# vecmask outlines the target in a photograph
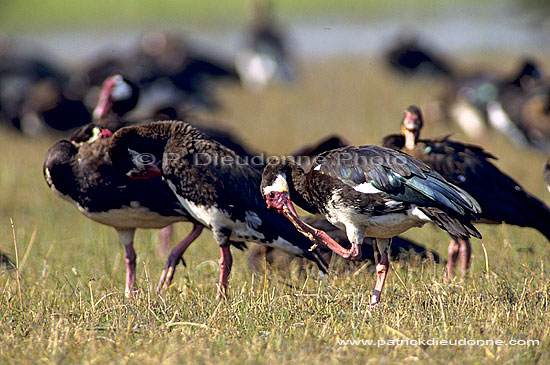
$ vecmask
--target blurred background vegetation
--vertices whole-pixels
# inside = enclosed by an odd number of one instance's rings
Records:
[[[105,0],[83,0],[77,1],[55,0],[1,0],[0,5],[0,23],[2,28],[14,30],[58,29],[68,27],[96,27],[100,26],[119,27],[140,27],[156,25],[209,26],[243,23],[248,2],[228,0],[206,1],[182,0],[160,0],[156,1],[134,0],[117,1]],[[452,1],[422,0],[411,1],[401,0],[350,0],[346,1],[324,0],[279,0],[275,2],[276,12],[283,18],[292,19],[306,19],[344,17],[349,20],[353,19],[362,20],[386,15],[390,16],[417,15],[421,17],[429,17],[435,12],[445,12],[449,9],[471,8],[482,7],[494,4],[504,7],[520,7],[529,11],[533,10],[539,16],[550,13],[549,1],[543,0],[486,0],[481,2],[473,0]]]

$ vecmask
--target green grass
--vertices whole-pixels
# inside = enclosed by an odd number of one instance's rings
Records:
[[[186,26],[193,25],[213,26],[221,24],[244,23],[250,13],[250,1],[219,0],[215,1],[169,0],[159,0],[155,1],[135,0],[116,1],[108,0],[81,0],[77,1],[57,0],[1,0],[0,5],[0,23],[4,29],[28,30],[37,29],[58,29],[68,27],[88,27],[94,29],[130,26],[136,27],[151,26]],[[331,0],[302,0],[298,1],[286,0],[277,0],[273,2],[276,13],[285,18],[311,18],[319,17],[328,18],[341,15],[351,16],[363,20],[385,13],[406,12],[419,13],[436,11],[448,6],[436,0],[415,1],[414,5],[406,0],[349,0],[344,2]],[[478,3],[471,0],[462,0],[467,6]]]
[[[166,257],[159,255],[155,231],[140,230],[136,238],[139,296],[126,300],[123,291],[125,273],[124,252],[113,230],[85,219],[73,206],[50,193],[41,175],[41,164],[47,148],[54,142],[53,138],[30,140],[3,129],[0,134],[0,249],[14,258],[17,247],[19,270],[0,274],[0,363],[276,363],[379,363],[412,361],[442,363],[543,363],[550,360],[549,317],[550,260],[547,241],[536,231],[509,226],[479,226],[485,239],[473,241],[473,263],[470,277],[463,281],[444,282],[444,266],[429,261],[393,263],[382,297],[383,304],[369,313],[369,302],[375,280],[371,270],[335,268],[333,274],[321,280],[312,266],[300,271],[296,262],[285,270],[269,270],[265,275],[247,270],[246,253],[234,252],[235,264],[229,283],[229,299],[218,304],[215,299],[219,251],[207,231],[186,252],[187,268],[178,267],[172,288],[159,297],[153,293]],[[405,81],[389,72],[374,60],[334,59],[303,64],[300,82],[290,87],[272,87],[257,95],[227,85],[218,93],[226,108],[212,116],[239,134],[258,149],[279,154],[335,131],[356,143],[377,143],[383,135],[396,131],[404,108],[413,102],[422,105],[427,118],[426,136],[435,136],[455,131],[455,139],[467,140],[455,127],[438,121],[433,101],[445,85],[421,80]],[[501,159],[496,163],[522,183],[528,190],[548,202],[550,198],[540,175],[545,155],[515,147],[499,135],[480,142]],[[337,340],[419,339],[445,340],[480,339],[504,340],[540,340],[540,346],[339,346]],[[431,226],[409,231],[406,235],[445,256],[448,235]],[[188,233],[190,226],[182,223],[176,227],[174,241]],[[512,61],[498,65],[503,72],[512,69]],[[15,222],[16,247],[12,235],[10,218]]]

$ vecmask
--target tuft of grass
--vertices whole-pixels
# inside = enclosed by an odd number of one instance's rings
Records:
[[[139,296],[129,299],[124,298],[124,253],[113,229],[88,221],[72,205],[51,194],[41,175],[43,155],[56,138],[29,139],[2,128],[0,135],[0,251],[16,257],[10,217],[14,223],[19,261],[17,271],[0,272],[0,363],[51,363],[215,363],[324,363],[425,362],[448,363],[515,362],[529,363],[549,361],[549,327],[550,261],[547,241],[536,231],[509,226],[479,226],[485,239],[473,241],[473,263],[468,279],[444,282],[444,266],[416,260],[392,264],[380,306],[370,311],[369,304],[375,280],[372,271],[336,268],[333,273],[322,278],[312,266],[301,268],[295,263],[284,270],[253,273],[246,268],[246,254],[236,250],[228,300],[219,303],[215,301],[218,249],[207,231],[186,252],[187,267],[178,267],[172,288],[158,297],[154,292],[165,258],[157,253],[156,231],[140,230],[136,236]],[[457,140],[468,140],[452,125],[438,120],[434,100],[446,85],[421,79],[405,80],[390,72],[375,59],[339,58],[302,64],[300,80],[294,85],[270,87],[262,93],[251,93],[229,85],[218,90],[225,107],[211,116],[257,149],[280,154],[331,133],[337,133],[356,143],[376,143],[386,134],[397,131],[404,107],[415,102],[423,108],[427,118],[426,137],[452,133]],[[540,173],[546,155],[512,146],[503,137],[493,134],[485,141],[477,141],[501,159],[496,163],[539,197],[550,200]],[[503,340],[507,345],[470,346],[340,345],[339,340],[391,341],[389,340]],[[409,231],[406,235],[445,256],[449,236],[432,226]],[[539,345],[511,346],[508,340],[539,340]],[[188,233],[189,225],[176,225],[174,241]],[[505,62],[498,66],[504,72],[514,68]]]

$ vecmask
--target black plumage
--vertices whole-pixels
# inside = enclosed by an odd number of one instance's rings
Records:
[[[236,67],[242,81],[249,87],[257,89],[261,88],[274,81],[279,82],[289,82],[295,80],[297,72],[296,67],[292,58],[292,53],[288,44],[288,39],[282,26],[278,23],[272,8],[272,4],[261,2],[256,2],[254,6],[253,22],[247,35],[246,48],[237,54],[235,60]]]
[[[297,162],[305,171],[309,171],[310,167],[314,162],[315,158],[320,154],[327,151],[338,148],[348,146],[349,142],[342,138],[336,135],[330,135],[317,142],[311,144],[307,144],[299,147],[293,150],[289,155],[295,157]]]
[[[386,58],[390,66],[395,70],[404,75],[410,76],[418,74],[429,76],[439,76],[452,77],[454,74],[451,65],[434,51],[424,46],[415,38],[411,39],[400,39],[386,51]]]
[[[128,92],[128,87],[122,77],[114,76],[105,81],[101,99],[95,113],[96,121],[77,130],[70,139],[58,141],[47,152],[43,167],[44,176],[51,189],[59,195],[72,203],[87,217],[97,222],[114,227],[126,249],[127,278],[126,283],[126,295],[132,295],[135,283],[135,263],[136,255],[133,246],[135,228],[162,228],[179,221],[194,221],[186,212],[160,177],[142,180],[131,179],[113,166],[108,154],[110,136],[123,125],[119,117],[133,107],[127,97],[119,98],[120,88]],[[169,266],[173,266],[169,280],[178,261],[186,248],[196,236],[191,236],[178,245],[169,258]],[[194,233],[201,230],[195,226]]]
[[[122,171],[131,175],[143,176],[152,171],[162,175],[177,196],[179,201],[198,222],[212,230],[214,237],[220,248],[222,256],[220,263],[221,269],[220,285],[218,294],[222,295],[225,289],[232,262],[231,252],[228,247],[229,240],[256,242],[280,247],[299,256],[303,256],[315,262],[324,271],[326,264],[318,255],[317,251],[309,252],[310,244],[308,240],[297,232],[290,222],[266,208],[263,198],[258,190],[261,180],[261,173],[252,167],[235,152],[213,140],[188,123],[175,121],[167,121],[120,129],[113,137],[111,141],[110,155],[115,165]],[[141,154],[148,154],[153,157],[151,163],[143,164],[134,157]]]
[[[32,134],[38,134],[48,128],[44,123],[42,112],[52,110],[47,119],[55,129],[56,123],[60,125],[62,130],[66,130],[64,122],[76,123],[81,113],[75,112],[74,103],[67,102],[77,99],[66,93],[64,86],[69,76],[42,50],[37,51],[39,47],[34,46],[32,52],[27,52],[14,39],[4,38],[0,41],[0,122],[5,121],[25,133]],[[64,105],[60,108],[69,107],[64,111],[76,118],[72,119],[64,118],[58,120],[51,118],[53,113],[62,101]]]
[[[140,42],[140,48],[131,61],[130,66],[138,65],[142,75],[142,79],[137,81],[142,85],[153,83],[163,80],[168,80],[171,85],[184,94],[186,104],[192,104],[209,109],[219,107],[220,105],[214,94],[213,86],[218,80],[239,81],[239,77],[231,61],[205,51],[199,47],[194,46],[189,40],[176,34],[171,34],[164,32],[153,31],[144,35]]]
[[[71,202],[86,216],[94,221],[114,227],[126,247],[128,264],[126,294],[131,295],[135,281],[135,253],[133,249],[133,236],[136,228],[162,228],[179,221],[188,221],[190,218],[174,197],[172,193],[160,178],[141,180],[132,180],[113,167],[107,153],[109,147],[108,138],[99,136],[95,141],[77,143],[70,140],[62,140],[53,145],[46,154],[43,170],[47,182],[52,190]]]
[[[445,114],[451,119],[457,122],[466,134],[477,139],[486,133],[487,127],[491,127],[499,131],[516,143],[528,146],[529,141],[515,121],[503,116],[502,108],[508,112],[511,108],[516,109],[525,95],[529,94],[543,86],[544,82],[540,66],[532,59],[522,59],[516,71],[508,75],[501,75],[486,71],[480,71],[455,77],[445,92],[442,98],[442,104]]]
[[[25,133],[31,135],[35,135],[49,131],[55,130],[60,131],[67,131],[85,125],[91,121],[91,116],[84,103],[79,97],[74,97],[66,92],[64,85],[59,80],[49,79],[45,79],[34,82],[24,94],[25,98],[21,105],[18,116],[12,120],[15,126]]]
[[[93,113],[94,119],[97,120],[101,119],[103,124],[111,120],[120,121],[122,117],[135,108],[138,103],[140,95],[140,88],[133,82],[119,74],[106,78],[102,85],[98,101]]]
[[[124,118],[126,114],[132,111],[139,102],[141,91],[137,84],[120,75],[115,75],[106,79],[103,85],[97,105],[93,112],[94,116],[94,120],[99,121],[92,125],[85,126],[82,130],[91,130],[98,122],[103,127],[111,130],[115,130],[125,125],[142,124],[135,121]],[[169,120],[165,118],[181,120],[193,119],[194,125],[211,138],[228,147],[242,157],[248,160],[251,165],[259,170],[263,169],[263,160],[255,157],[261,155],[248,146],[247,146],[235,135],[229,131],[216,126],[209,125],[204,123],[197,123],[199,119],[188,116],[180,116],[174,107],[164,107],[153,112],[152,118],[146,118],[150,121]]]
[[[317,159],[311,170],[307,173],[291,159],[287,158],[272,161],[264,168],[261,188],[268,206],[285,215],[303,233],[319,245],[327,247],[347,259],[361,259],[361,247],[364,237],[375,237],[382,262],[377,266],[378,278],[371,304],[378,304],[389,264],[388,253],[392,237],[413,227],[418,227],[427,222],[433,222],[443,229],[462,237],[481,236],[470,222],[480,211],[477,202],[465,192],[451,184],[425,164],[403,153],[388,148],[375,146],[349,146],[322,153]],[[309,213],[322,213],[330,223],[341,229],[345,229],[351,245],[350,249],[344,248],[325,233],[308,225],[299,219],[293,207],[292,201]]]
[[[521,145],[547,151],[550,151],[550,87],[546,86],[526,90],[520,87],[510,87],[502,91],[496,101],[489,105],[489,119],[493,124],[504,125],[506,126],[505,132],[509,138]]]
[[[333,180],[337,179],[353,189],[366,182],[384,193],[380,195],[374,195],[369,197],[372,213],[381,215],[396,208],[388,208],[387,200],[391,199],[404,203],[399,209],[407,209],[409,204],[417,204],[422,211],[433,219],[441,228],[459,233],[462,236],[479,235],[475,229],[467,223],[458,221],[451,225],[439,220],[440,214],[436,209],[445,210],[448,215],[454,216],[475,216],[478,210],[477,203],[462,191],[450,185],[437,173],[423,163],[404,154],[395,154],[389,149],[373,146],[350,146],[321,154],[316,166],[320,166],[317,171],[324,175],[319,181],[325,182],[327,176]],[[356,196],[361,194],[346,190]],[[360,203],[364,203],[363,196]]]
[[[391,135],[384,138],[382,145],[403,151],[424,162],[446,179],[466,191],[475,198],[481,207],[480,222],[493,223],[506,223],[526,227],[535,228],[550,240],[550,210],[544,203],[528,192],[517,182],[509,176],[498,169],[491,161],[495,157],[478,146],[466,144],[443,137],[435,139],[419,139],[422,122],[422,115],[419,108],[411,105],[405,112],[405,116],[402,122],[402,132],[398,135]],[[461,243],[468,246],[464,249],[463,271],[468,267],[469,257],[469,242]],[[456,261],[456,257],[449,257],[448,271],[451,275]],[[451,242],[451,246],[456,245],[456,241],[460,239],[456,238]],[[451,247],[450,252],[454,255],[456,250]]]
[[[336,135],[330,135],[314,143],[304,145],[295,149],[289,154],[305,171],[309,171],[311,166],[315,161],[318,155],[324,152],[342,147],[348,146],[349,142],[342,138]],[[324,231],[332,238],[345,248],[350,248],[351,245],[346,236],[345,232],[332,225],[324,218],[317,216],[311,216],[304,219],[306,223]],[[401,237],[397,236],[392,238],[392,243],[390,251],[390,257],[394,259],[398,258],[400,253],[404,251],[408,252],[412,251],[423,258],[426,258],[428,250],[421,245]],[[278,258],[285,253],[275,248],[257,246],[250,250],[249,261],[249,267],[256,266],[255,263],[260,260],[260,255],[265,255],[267,262],[279,261]],[[362,247],[362,260],[370,260],[374,262],[375,252],[372,247],[364,243]],[[434,258],[435,262],[439,262],[439,256],[434,252],[430,252],[430,256]],[[331,251],[318,247],[326,257]]]

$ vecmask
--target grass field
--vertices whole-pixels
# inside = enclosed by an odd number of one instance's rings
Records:
[[[153,293],[166,257],[159,255],[156,232],[143,230],[137,234],[139,296],[126,300],[123,291],[125,273],[124,252],[113,229],[88,221],[73,206],[50,193],[41,174],[42,157],[55,138],[27,139],[6,130],[0,130],[0,249],[18,260],[18,270],[0,274],[0,363],[315,363],[388,363],[392,362],[473,363],[529,363],[550,361],[550,259],[547,241],[536,231],[508,226],[479,226],[485,238],[473,241],[473,265],[468,279],[444,283],[444,265],[418,261],[393,263],[382,298],[382,305],[369,312],[369,303],[375,279],[371,271],[358,267],[352,270],[333,269],[332,274],[321,279],[312,266],[301,271],[296,264],[287,269],[253,273],[246,268],[246,253],[234,252],[235,264],[229,283],[229,299],[218,304],[215,300],[219,251],[207,231],[186,252],[187,268],[178,267],[173,286],[159,297]],[[301,82],[287,87],[273,87],[258,95],[233,87],[224,87],[219,94],[226,108],[212,116],[243,137],[250,145],[270,153],[281,153],[334,132],[356,143],[376,143],[386,134],[397,131],[403,109],[412,102],[423,106],[428,124],[424,135],[433,136],[454,132],[454,139],[467,139],[455,127],[438,121],[432,102],[445,85],[423,80],[405,81],[372,60],[342,59],[311,62],[303,66]],[[496,163],[547,203],[550,199],[541,176],[544,154],[517,148],[499,135],[492,135],[482,144],[501,159]],[[339,340],[502,340],[506,345],[470,346],[395,346],[341,345]],[[449,236],[432,226],[409,231],[406,235],[445,256]],[[513,60],[498,55],[483,62],[499,59],[499,70],[511,71]],[[508,340],[539,340],[540,345],[510,346]],[[187,233],[191,225],[181,224],[176,228],[174,241]],[[15,241],[9,219],[14,221]]]
[[[220,0],[216,1],[166,0],[148,1],[128,0],[121,2],[106,0],[82,0],[74,2],[63,0],[1,0],[0,5],[0,23],[4,29],[14,29],[26,31],[36,29],[50,29],[57,30],[67,27],[86,27],[94,29],[106,27],[110,28],[155,26],[213,26],[245,23],[255,0]],[[363,20],[386,14],[401,12],[420,14],[440,11],[450,5],[436,0],[418,0],[413,3],[403,0],[348,0],[344,2],[331,0],[274,0],[272,2],[277,13],[284,18],[330,18],[341,16]],[[458,4],[473,6],[479,2],[471,0],[460,0]],[[487,0],[483,3],[496,3],[496,0]]]

